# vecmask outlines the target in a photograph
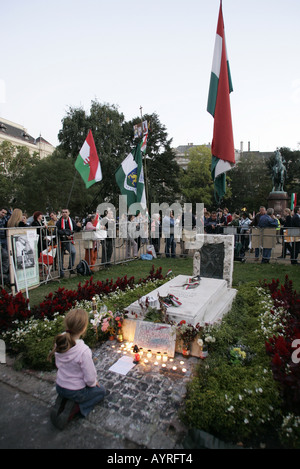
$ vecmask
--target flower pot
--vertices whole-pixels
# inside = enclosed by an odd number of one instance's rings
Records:
[[[111,341],[115,339],[115,336],[114,335],[110,335],[109,338],[110,342]]]

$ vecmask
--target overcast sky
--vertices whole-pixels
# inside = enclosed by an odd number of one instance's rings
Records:
[[[33,137],[41,135],[53,145],[58,145],[57,135],[61,127],[61,122],[69,107],[82,107],[88,112],[92,100],[117,105],[127,121],[139,116],[141,105],[145,114],[157,113],[175,147],[189,143],[200,144],[212,142],[213,120],[206,108],[220,0],[152,0],[148,2],[133,0],[12,0],[1,3],[1,21],[0,116],[24,126]],[[250,140],[251,150],[272,151],[281,146],[297,149],[300,141],[300,26],[300,0],[223,0],[223,12],[228,53],[234,91],[230,94],[235,148],[239,149],[242,140],[246,151]]]

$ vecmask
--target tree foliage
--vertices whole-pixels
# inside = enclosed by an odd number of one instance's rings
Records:
[[[180,190],[184,198],[184,202],[191,203],[204,203],[205,207],[211,208],[214,203],[214,194],[213,181],[211,177],[211,151],[207,146],[203,145],[197,146],[191,148],[188,155],[190,161],[189,162],[187,169],[182,171],[180,179]]]

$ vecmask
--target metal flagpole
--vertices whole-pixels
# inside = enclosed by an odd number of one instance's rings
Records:
[[[145,170],[144,179],[145,186],[146,198],[146,206],[149,216],[148,201],[148,186],[147,175],[146,158],[146,152],[144,152],[144,166]],[[143,116],[142,111],[143,109],[141,105],[140,108],[141,118],[142,130],[142,134],[143,132]]]

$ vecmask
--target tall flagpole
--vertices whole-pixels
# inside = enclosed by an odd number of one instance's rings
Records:
[[[146,152],[144,152],[144,157],[143,155],[144,161],[144,178],[146,197],[146,207],[149,215],[148,202],[148,186],[147,175],[146,158]],[[143,132],[143,112],[142,114],[143,109],[141,105],[140,108],[141,118],[142,130],[142,134]]]

